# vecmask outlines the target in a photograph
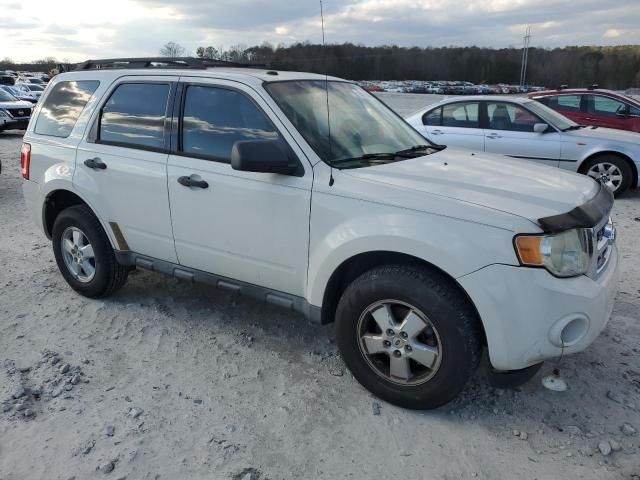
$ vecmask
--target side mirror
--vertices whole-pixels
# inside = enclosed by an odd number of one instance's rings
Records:
[[[623,105],[625,106],[622,106],[617,110],[616,115],[622,117],[628,117],[630,114],[630,107],[627,105]]]
[[[548,124],[544,123],[535,123],[533,127],[533,131],[536,133],[542,134],[546,132],[548,129]]]
[[[295,175],[298,171],[298,163],[290,158],[282,142],[271,140],[247,140],[235,142],[232,149],[231,158],[231,165],[234,170],[251,172],[268,173],[273,173],[287,175]]]

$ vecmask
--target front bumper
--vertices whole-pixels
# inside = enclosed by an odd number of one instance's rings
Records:
[[[595,279],[585,276],[570,278],[558,278],[541,269],[494,264],[457,279],[474,303],[482,320],[487,339],[490,362],[496,370],[518,370],[562,354],[564,345],[564,354],[580,352],[590,345],[605,327],[612,312],[619,278],[618,248],[613,244],[606,268]]]

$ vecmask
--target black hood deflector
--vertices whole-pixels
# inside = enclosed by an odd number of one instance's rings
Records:
[[[590,200],[584,204],[575,208],[568,213],[551,216],[538,219],[538,222],[545,232],[550,233],[556,233],[575,228],[593,228],[601,221],[604,216],[609,214],[613,206],[614,198],[612,191],[599,181],[599,192]]]

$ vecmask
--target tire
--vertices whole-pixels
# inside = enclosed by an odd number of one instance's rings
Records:
[[[478,366],[481,356],[481,331],[478,317],[469,301],[452,280],[439,272],[417,266],[405,265],[390,265],[375,268],[361,275],[346,288],[338,304],[336,315],[337,343],[344,361],[356,379],[373,394],[392,404],[411,409],[433,409],[445,404],[457,396]],[[391,313],[394,336],[381,328],[380,318],[387,318],[387,312]],[[421,326],[421,322],[427,326],[412,340],[413,335]],[[409,376],[404,366],[409,363]],[[400,328],[406,324],[406,332]],[[412,323],[420,326],[413,328]],[[400,372],[399,376],[391,373]]]
[[[84,205],[76,205],[63,210],[57,217],[54,223],[52,234],[52,241],[54,253],[59,270],[69,285],[76,291],[84,296],[92,298],[105,297],[115,292],[125,284],[128,276],[128,268],[119,264],[116,260],[113,250],[105,232],[91,209]],[[72,249],[71,246],[85,245],[81,248]],[[87,244],[92,248],[93,258],[90,250],[86,248]]]
[[[581,169],[581,172],[597,180],[604,176],[605,184],[613,191],[615,198],[626,192],[631,186],[633,179],[633,170],[627,161],[618,156],[609,154],[603,154],[595,157],[587,161]],[[614,181],[614,177],[622,177],[619,181]],[[615,176],[610,176],[612,172]]]

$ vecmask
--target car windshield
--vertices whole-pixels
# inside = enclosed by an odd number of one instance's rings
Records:
[[[25,84],[28,89],[32,91],[43,91],[44,89],[42,86],[34,84]]]
[[[579,125],[556,111],[534,100],[523,103],[527,108],[540,117],[547,123],[563,131],[578,128]]]
[[[284,113],[321,159],[330,165],[339,168],[354,168],[370,166],[427,154],[442,148],[431,144],[380,101],[360,87],[349,82],[317,80],[302,80],[296,81],[271,82],[264,86]]]
[[[6,102],[15,101],[17,100],[12,94],[8,92],[4,89],[0,88],[0,102]]]

